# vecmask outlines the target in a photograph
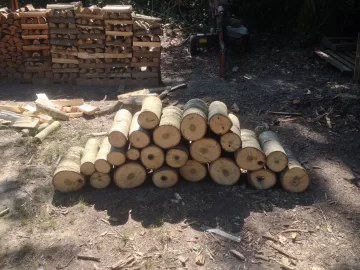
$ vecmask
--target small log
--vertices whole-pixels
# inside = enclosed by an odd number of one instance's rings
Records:
[[[69,192],[78,190],[82,188],[85,184],[85,180],[83,176],[82,176],[80,172],[81,156],[84,150],[82,147],[71,147],[60,162],[55,171],[53,176],[52,183],[56,190],[63,192]]]
[[[97,154],[96,159],[94,163],[95,169],[100,172],[105,173],[109,173],[111,169],[111,165],[108,163],[107,158],[111,148],[111,145],[107,137],[105,137],[100,146],[100,148]]]
[[[131,144],[133,146],[140,149],[145,147],[149,145],[151,141],[151,138],[149,132],[141,127],[140,126],[138,122],[138,117],[140,113],[141,112],[136,112],[138,113],[135,113],[132,119],[131,124],[129,131],[129,141]]]
[[[110,129],[108,137],[109,139],[110,144],[115,147],[120,148],[126,145],[132,117],[131,113],[128,110],[124,109],[120,109],[116,114],[114,118],[114,121]]]
[[[117,148],[113,146],[112,146],[110,151],[108,155],[107,156],[107,160],[111,165],[118,166],[122,165],[126,160],[126,151],[127,147],[125,146],[121,148]]]
[[[53,106],[51,102],[46,100],[41,99],[37,99],[35,102],[38,110],[56,119],[67,121],[69,120],[69,116],[66,113],[62,112]]]
[[[280,182],[284,190],[291,192],[302,192],[306,190],[310,183],[310,179],[306,171],[289,148],[285,148],[285,152],[288,158],[288,164],[284,171],[283,170],[280,174]]]
[[[209,138],[203,138],[198,140],[191,143],[190,148],[190,154],[193,159],[198,161],[202,163],[210,163],[216,160],[220,157],[221,153],[221,149],[220,145],[215,139]]]
[[[151,145],[142,149],[140,154],[140,158],[143,165],[147,168],[152,169],[156,169],[160,168],[163,164],[165,159],[164,150],[159,147],[155,145]]]
[[[185,165],[189,158],[189,156],[188,143],[184,141],[180,144],[174,147],[173,147],[166,152],[165,160],[168,166],[175,168],[179,168]]]
[[[114,181],[117,186],[124,189],[133,188],[137,187],[144,183],[146,179],[147,173],[145,169],[140,163],[136,162],[127,162],[116,169],[114,175]]]
[[[234,161],[228,158],[220,158],[212,162],[209,166],[209,174],[213,181],[221,185],[232,185],[236,183],[240,178],[241,172],[240,173],[240,168],[236,165]]]
[[[37,143],[41,143],[47,136],[56,130],[60,128],[61,124],[59,123],[61,122],[55,121],[47,127],[41,131],[35,136],[33,140]]]
[[[227,108],[226,104],[220,101],[215,101],[210,104],[209,109],[208,117],[209,125],[210,129],[216,134],[218,135],[222,135],[228,132],[232,126],[232,122],[228,116]]]
[[[264,168],[254,171],[248,171],[247,175],[248,183],[253,187],[260,190],[264,189],[268,189],[272,187],[276,184],[276,174],[273,172]]]
[[[283,170],[284,170],[288,163],[288,159],[284,150],[284,149],[281,144],[278,137],[274,132],[270,131],[265,131],[260,134],[259,137],[260,144],[266,156],[266,166],[271,170],[275,172],[279,172]]]
[[[105,188],[109,186],[111,182],[111,178],[109,174],[98,172],[94,172],[90,177],[90,185],[95,188],[97,189],[101,189]]]
[[[50,125],[48,124],[50,123],[45,123],[47,122],[40,124],[37,129],[39,132],[43,130]]]
[[[84,155],[82,157],[80,170],[82,174],[87,175],[92,175],[95,171],[95,167],[94,165],[99,148],[100,141],[95,138],[91,138],[86,142]]]
[[[169,106],[164,108],[162,112],[161,119],[158,127],[156,127],[153,133],[153,137],[154,143],[163,148],[167,149],[179,144],[181,139],[180,126],[183,111],[179,108],[174,106]]]
[[[234,152],[238,150],[242,145],[241,137],[240,122],[238,118],[238,117],[231,113],[228,116],[232,123],[232,127],[231,127],[230,131],[222,135],[221,134],[220,142],[222,149],[226,151],[227,152]]]
[[[159,188],[168,188],[174,186],[178,181],[178,173],[176,169],[168,167],[163,167],[159,169],[154,171],[152,175],[152,180],[155,186]]]
[[[131,145],[129,145],[129,147],[126,153],[127,160],[128,159],[134,161],[138,160],[140,157],[140,153],[139,149],[136,148]]]
[[[184,112],[182,118],[180,127],[181,133],[184,138],[189,141],[195,141],[200,139],[204,137],[207,131],[207,122],[208,108],[206,104],[203,100],[199,99],[190,99],[184,106]]]
[[[252,171],[260,169],[264,167],[266,158],[260,146],[256,136],[255,132],[247,129],[241,129],[242,148],[235,152],[235,160],[238,166],[243,169]]]
[[[144,98],[142,102],[142,107],[140,113],[138,117],[138,122],[141,127],[145,129],[152,129],[158,126],[159,125],[162,108],[162,104],[161,100],[157,97],[153,96],[149,96],[145,98]]]
[[[195,160],[188,160],[185,165],[180,168],[179,171],[181,177],[186,180],[192,182],[197,182],[202,180],[206,177],[207,173],[207,166]]]

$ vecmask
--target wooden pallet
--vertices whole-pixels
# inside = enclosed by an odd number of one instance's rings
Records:
[[[351,52],[334,52],[330,50],[326,50],[320,51],[322,50],[316,50],[315,53],[327,62],[337,68],[342,72],[353,72],[355,68],[355,54]]]
[[[356,47],[356,37],[326,37],[322,39],[322,44],[329,49],[335,52],[339,51],[343,51],[354,50]]]

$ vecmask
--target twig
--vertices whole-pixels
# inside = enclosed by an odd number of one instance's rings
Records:
[[[279,112],[269,111],[268,114],[277,115],[285,115],[298,116],[302,116],[302,115],[301,113],[289,112]]]
[[[296,232],[312,233],[316,231],[311,230],[297,229],[286,229],[288,230],[281,231],[281,233]]]
[[[6,209],[0,212],[0,217],[4,216],[10,212],[8,207],[7,209],[6,207]]]
[[[102,218],[100,218],[101,221],[109,225],[110,225],[110,222]]]
[[[275,244],[271,242],[270,241],[269,245],[280,253],[292,259],[297,260],[299,260],[296,257],[288,253],[284,250]]]
[[[245,260],[245,256],[239,252],[235,250],[230,250],[230,253],[234,255],[236,257],[242,260]]]
[[[90,260],[100,262],[100,258],[92,256],[86,255],[77,255],[77,259],[86,260]]]
[[[274,237],[269,233],[265,234],[261,237],[274,241],[275,242],[279,242],[279,240]]]
[[[56,266],[57,269],[63,269],[69,266],[71,262],[75,259],[76,256],[75,255],[73,256],[72,257],[66,265],[59,267],[61,266]]]
[[[282,268],[286,270],[295,270],[295,268],[288,266],[274,259],[270,259],[272,260],[280,265],[281,267]]]
[[[95,136],[93,137],[100,136],[104,136],[108,134],[108,132],[97,132],[95,133],[91,133],[91,136]]]
[[[255,254],[254,257],[258,259],[265,260],[263,261],[268,261],[271,260],[267,257],[263,255],[257,254]]]

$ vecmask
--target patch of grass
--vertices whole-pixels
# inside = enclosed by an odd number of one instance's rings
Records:
[[[57,224],[55,218],[51,217],[41,223],[40,226],[42,229],[47,230],[51,229],[55,229]]]
[[[165,230],[167,231],[162,231],[159,236],[159,240],[163,248],[165,248],[171,241],[171,235],[170,231],[169,231]]]
[[[123,246],[126,246],[132,239],[132,232],[129,230],[124,230],[120,235],[121,239],[123,243]]]
[[[151,224],[149,226],[150,229],[153,229],[158,228],[164,225],[165,221],[166,220],[162,217],[157,217],[155,221]]]
[[[30,153],[35,153],[37,150],[37,146],[39,146],[35,143],[34,143],[32,135],[27,137],[22,137],[19,142],[20,145],[24,147],[25,151],[25,152]]]
[[[35,248],[33,244],[29,243],[28,243],[24,245],[23,245],[18,252],[19,253],[19,257],[25,257],[23,256],[34,254],[36,249]]]
[[[40,155],[40,159],[44,162],[48,164],[51,164],[56,161],[57,158],[65,151],[64,149],[65,147],[57,142],[53,142],[49,144],[41,151]]]
[[[84,212],[85,209],[88,204],[84,199],[82,196],[80,196],[78,202],[76,206],[79,211]]]
[[[36,216],[36,212],[33,207],[30,206],[25,200],[21,199],[15,199],[14,202],[13,206],[16,214],[18,217],[22,226],[25,226],[30,223],[30,219]]]

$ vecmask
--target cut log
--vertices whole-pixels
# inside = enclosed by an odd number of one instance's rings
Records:
[[[107,158],[111,148],[111,145],[108,139],[109,138],[104,138],[100,146],[100,148],[97,154],[96,159],[94,163],[95,169],[100,172],[105,173],[109,173],[111,169],[111,165],[108,163]]]
[[[268,189],[272,187],[276,184],[276,174],[273,172],[264,168],[259,170],[253,171],[248,171],[247,175],[248,177],[248,183],[253,187],[257,189]]]
[[[137,187],[144,183],[146,179],[147,174],[145,169],[140,163],[134,162],[128,162],[124,164],[117,168],[114,174],[114,181],[117,186],[124,189],[133,188]]]
[[[129,141],[133,147],[141,149],[149,145],[151,140],[150,135],[148,131],[140,127],[139,123],[138,122],[138,117],[140,113],[141,112],[137,112],[133,116],[129,132]]]
[[[112,146],[119,148],[120,148],[126,145],[130,127],[132,117],[131,113],[128,110],[124,109],[120,109],[116,114],[114,118],[114,121],[110,129],[110,131],[108,137],[110,142]]]
[[[215,139],[209,138],[203,138],[201,139],[191,143],[190,148],[190,154],[192,158],[193,159],[198,161],[201,163],[210,163],[216,160],[220,157],[221,153],[221,149],[220,145]]]
[[[84,155],[82,157],[80,170],[82,174],[87,175],[91,175],[95,172],[95,168],[94,164],[96,159],[99,148],[100,141],[96,138],[91,138],[86,142]]]
[[[159,147],[155,145],[151,145],[142,149],[140,154],[140,158],[143,165],[147,168],[152,169],[156,169],[160,168],[163,164],[165,159],[164,151]]]
[[[81,189],[85,185],[85,181],[84,177],[80,174],[80,164],[81,156],[84,150],[82,147],[71,147],[60,162],[54,173],[53,180],[52,178],[52,183],[55,189],[61,192],[68,192],[75,191]]]
[[[221,134],[220,142],[222,149],[226,151],[227,152],[234,152],[239,149],[242,146],[241,137],[240,122],[238,118],[238,117],[233,114],[230,113],[228,116],[232,123],[232,127],[231,127],[230,131],[222,135]]]
[[[161,119],[158,127],[156,127],[153,133],[153,139],[154,143],[163,148],[167,149],[179,144],[181,139],[180,126],[183,111],[179,108],[174,106],[169,106],[164,108],[162,112]]]
[[[162,104],[161,100],[157,97],[153,96],[149,96],[143,99],[142,106],[140,113],[138,117],[138,122],[141,127],[145,129],[152,129],[158,126],[159,125],[162,108]]]
[[[228,132],[232,126],[232,122],[228,116],[227,108],[226,104],[220,101],[215,101],[210,104],[209,109],[208,117],[209,125],[210,129],[216,134],[218,135],[222,135]]]
[[[209,166],[209,174],[213,181],[221,185],[232,185],[236,183],[240,178],[241,172],[240,173],[240,168],[236,165],[234,161],[228,158],[220,158],[212,162]]]
[[[235,152],[235,160],[238,166],[243,169],[252,171],[260,169],[264,167],[266,158],[260,146],[256,136],[255,132],[247,129],[241,129],[242,148]]]
[[[47,136],[56,130],[60,128],[61,124],[59,123],[61,122],[55,121],[47,127],[41,131],[35,136],[33,140],[37,143],[41,143]]]
[[[206,133],[207,129],[207,122],[208,108],[206,104],[203,100],[199,99],[191,99],[186,103],[184,107],[184,111],[180,127],[181,133],[184,138],[189,141],[195,141],[200,139],[204,137]]]
[[[180,168],[179,172],[182,178],[188,181],[193,182],[197,182],[202,180],[206,177],[207,173],[207,166],[195,160],[188,160],[185,165]]]
[[[266,132],[262,132],[259,136],[259,141],[262,148],[266,156],[266,167],[275,172],[279,172],[283,170],[284,170],[288,163],[288,160],[285,152],[284,149],[281,144],[278,137],[274,132],[270,131],[264,131]]]
[[[95,188],[97,189],[101,189],[105,188],[109,186],[111,182],[111,178],[109,174],[107,174],[99,172],[94,172],[90,177],[90,185]]]
[[[53,106],[51,102],[43,99],[37,99],[35,102],[38,110],[56,119],[67,121],[69,120],[69,116],[66,113],[62,112]]]
[[[130,145],[126,153],[127,160],[128,159],[134,161],[138,160],[140,157],[140,153],[139,149],[136,148],[131,145]]]
[[[288,158],[288,164],[284,171],[280,173],[280,182],[284,190],[291,192],[302,192],[306,190],[310,183],[310,180],[308,175],[306,171],[289,148],[285,148],[285,152]]]
[[[170,149],[166,152],[166,155],[165,160],[168,166],[175,168],[179,168],[185,165],[188,160],[189,156],[188,143],[184,141],[184,142]]]
[[[107,160],[110,164],[115,166],[119,166],[125,163],[126,159],[126,151],[127,147],[125,146],[121,148],[117,148],[113,146],[112,146],[110,151],[108,155],[107,156]]]
[[[168,167],[163,167],[153,172],[152,176],[152,180],[155,186],[159,188],[168,188],[174,186],[178,181],[178,173],[176,169]]]

